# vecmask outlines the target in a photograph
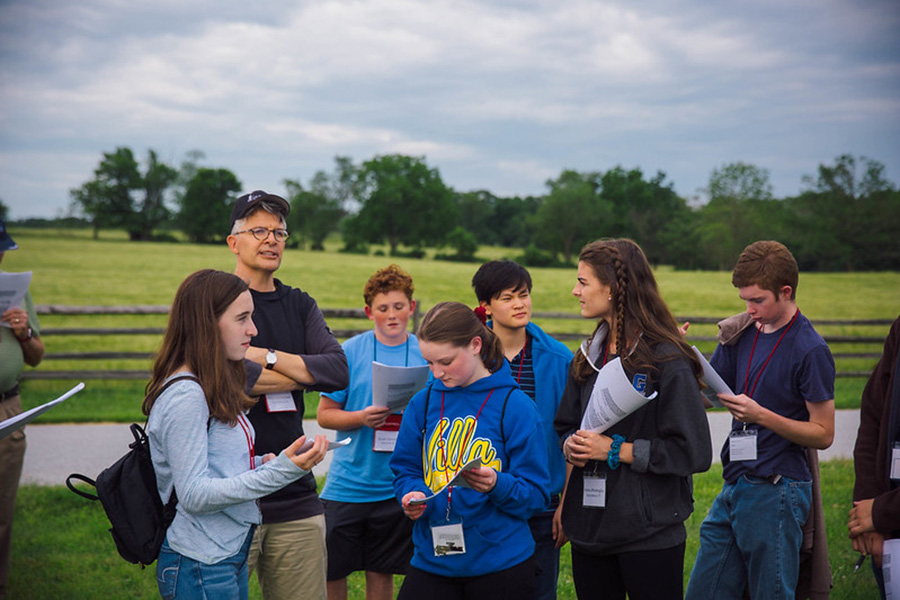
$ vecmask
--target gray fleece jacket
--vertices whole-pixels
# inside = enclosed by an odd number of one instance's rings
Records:
[[[176,516],[167,533],[167,542],[172,549],[190,558],[208,564],[218,563],[238,552],[251,526],[262,521],[256,500],[298,479],[307,473],[292,463],[283,451],[264,465],[260,457],[250,457],[255,433],[249,421],[242,414],[238,424],[231,426],[216,419],[210,419],[207,401],[198,382],[185,380],[173,384],[155,401],[149,416],[147,429],[152,460],[162,501],[167,503],[174,486],[178,499]],[[257,468],[251,469],[252,458]]]

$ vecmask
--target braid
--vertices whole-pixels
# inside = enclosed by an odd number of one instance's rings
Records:
[[[613,263],[616,279],[616,354],[624,359],[624,353],[627,349],[625,337],[625,303],[628,285],[628,278],[625,264],[618,249],[613,246],[609,246],[610,250],[613,255]]]
[[[699,379],[702,369],[699,361],[681,335],[674,317],[660,295],[656,281],[646,256],[638,245],[629,239],[601,239],[586,245],[580,253],[579,260],[589,266],[603,285],[609,286],[615,297],[611,312],[615,321],[616,352],[632,371],[643,370],[655,375],[661,362],[679,358],[689,361],[695,376]],[[577,381],[583,382],[591,375],[592,367],[580,352],[573,360],[572,369]],[[629,351],[626,332],[632,335],[631,355],[625,358],[624,353]]]

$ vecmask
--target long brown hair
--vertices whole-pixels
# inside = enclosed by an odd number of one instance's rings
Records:
[[[190,275],[180,285],[172,305],[165,334],[145,390],[146,395],[142,407],[144,415],[149,415],[156,398],[167,378],[184,365],[196,375],[206,397],[210,415],[221,421],[234,425],[240,412],[255,404],[244,392],[245,376],[242,362],[228,359],[221,337],[218,320],[240,294],[248,290],[248,284],[234,274],[205,268]]]
[[[580,253],[579,260],[589,266],[603,285],[609,286],[615,307],[616,346],[615,351],[627,368],[633,370],[646,369],[652,373],[656,371],[655,363],[675,357],[658,355],[656,349],[662,343],[674,345],[690,362],[695,375],[699,382],[702,367],[689,345],[685,342],[674,317],[660,295],[656,281],[649,264],[641,248],[632,239],[599,239],[585,246]],[[581,352],[577,352],[573,360],[573,373],[578,380],[583,381],[594,371]],[[600,319],[597,325],[598,330],[604,319]]]
[[[426,314],[416,333],[419,340],[434,343],[448,343],[455,347],[466,347],[474,337],[480,337],[482,341],[480,357],[484,365],[491,374],[497,371],[503,366],[504,356],[502,343],[494,332],[485,326],[471,308],[459,302],[440,302],[431,308]]]

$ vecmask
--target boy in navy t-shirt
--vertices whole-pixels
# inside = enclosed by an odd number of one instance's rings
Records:
[[[700,547],[688,587],[686,599],[741,599],[746,588],[752,598],[794,598],[798,578],[802,529],[810,510],[813,483],[804,448],[827,449],[834,438],[834,362],[826,343],[796,306],[797,262],[785,246],[775,241],[758,241],[745,248],[735,266],[732,281],[746,305],[745,328],[717,347],[710,363],[737,395],[718,395],[733,417],[732,430],[721,452],[724,484],[700,529]]]

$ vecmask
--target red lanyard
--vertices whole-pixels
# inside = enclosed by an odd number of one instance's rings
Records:
[[[252,434],[252,429],[250,424],[242,414],[238,414],[238,422],[244,432],[248,447],[250,462],[250,468],[251,470],[255,469],[255,452]]]
[[[757,329],[751,351],[745,376],[745,380],[744,393],[752,398],[756,387],[763,372],[783,339],[792,326],[800,310],[795,311],[795,312],[786,328],[779,338],[769,355],[763,364],[754,380],[753,386],[748,393],[749,376],[755,347],[761,328]]]
[[[449,472],[449,465],[447,457],[447,444],[443,437],[444,425],[443,419],[444,411],[444,398],[445,392],[442,391],[440,420],[439,443],[442,451],[445,469]],[[471,430],[464,440],[459,451],[459,458],[458,462],[462,462],[463,454],[477,426],[477,421],[483,409],[495,389],[491,389],[482,404],[476,416]],[[449,518],[451,502],[452,502],[452,486],[448,491],[447,517]],[[457,470],[454,474],[455,477],[462,465],[457,463]],[[453,478],[451,476],[448,481]]]

